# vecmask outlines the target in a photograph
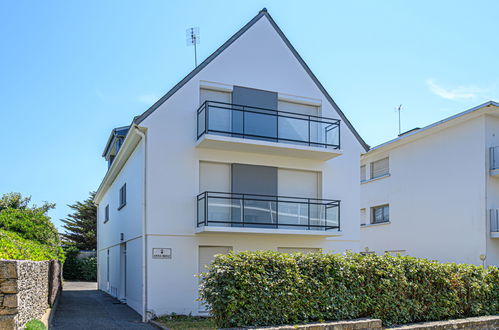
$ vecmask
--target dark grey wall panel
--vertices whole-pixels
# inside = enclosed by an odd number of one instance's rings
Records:
[[[270,109],[277,110],[278,100],[278,96],[277,92],[268,91],[237,86],[234,85],[232,95],[232,103],[237,104]]]
[[[277,117],[273,115],[273,111],[265,110],[251,109],[252,112],[245,112],[233,111],[232,116],[232,127],[234,133],[249,135],[250,138],[256,138],[260,137],[265,140],[275,140],[277,137]],[[274,92],[249,88],[234,86],[232,94],[232,104],[241,105],[276,110],[278,105],[278,94]]]
[[[240,164],[232,164],[232,177],[231,184],[233,193],[258,194],[277,196],[277,168],[275,167]]]

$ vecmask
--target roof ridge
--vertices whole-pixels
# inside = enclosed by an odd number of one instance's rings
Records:
[[[324,87],[313,73],[309,67],[290,42],[268,12],[265,6],[263,9],[238,31],[233,35],[214,52],[203,61],[200,65],[195,68],[147,110],[140,115],[134,118],[133,123],[139,124],[146,118],[178,90],[227,48],[258,21],[261,17],[266,16],[272,26],[307,73],[335,110],[366,151],[370,149],[370,147],[362,138],[347,118],[343,112],[329,94]]]

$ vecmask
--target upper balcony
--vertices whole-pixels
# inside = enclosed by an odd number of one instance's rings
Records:
[[[495,146],[497,147],[489,147],[490,170],[490,175],[494,177],[499,177],[499,146]]]
[[[261,195],[215,192],[203,192],[197,196],[197,233],[208,232],[266,234],[304,235],[327,236],[340,236],[340,201],[336,200],[315,199],[305,198]]]
[[[273,154],[285,156],[298,157],[321,160],[327,160],[341,155],[340,144],[340,120],[297,113],[212,101],[205,101],[197,111],[197,147],[227,150]]]

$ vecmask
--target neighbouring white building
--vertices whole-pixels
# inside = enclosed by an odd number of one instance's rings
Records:
[[[99,288],[124,301],[146,319],[154,314],[177,313],[203,314],[204,306],[198,302],[198,279],[194,275],[203,271],[215,254],[243,250],[308,251],[341,252],[347,249],[358,251],[360,235],[359,220],[360,190],[358,165],[361,153],[369,149],[269,15],[264,9],[142,115],[135,117],[131,125],[114,129],[107,144],[103,155],[109,163],[109,168],[96,194],[95,201],[98,206],[98,276]]]
[[[499,199],[499,104],[491,101],[425,127],[412,130],[401,135],[395,139],[373,148],[361,157],[361,251],[375,253],[399,253],[446,262],[467,263],[481,265],[499,265],[499,225],[498,221]]]

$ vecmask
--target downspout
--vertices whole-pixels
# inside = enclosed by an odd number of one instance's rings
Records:
[[[143,172],[142,211],[142,229],[143,235],[142,246],[143,250],[142,273],[143,280],[142,287],[142,322],[148,322],[147,307],[147,223],[146,219],[147,211],[146,213],[147,181],[147,136],[140,130],[138,126],[135,125],[133,126],[137,133],[141,137],[144,142],[144,165]]]

